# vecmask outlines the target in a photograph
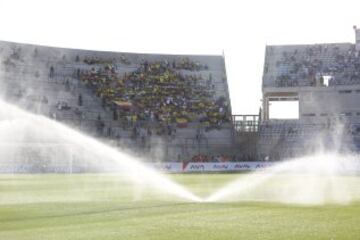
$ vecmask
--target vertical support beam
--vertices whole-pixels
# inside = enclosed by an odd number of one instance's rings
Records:
[[[262,110],[263,108],[262,115],[262,121],[267,120],[269,120],[269,101],[267,96],[265,95],[267,94],[263,94],[262,105],[263,103]]]

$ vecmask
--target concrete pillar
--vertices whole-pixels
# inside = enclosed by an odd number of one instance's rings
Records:
[[[262,101],[263,106],[262,107],[263,110],[262,113],[262,121],[270,119],[269,118],[269,102],[267,97],[264,93]]]

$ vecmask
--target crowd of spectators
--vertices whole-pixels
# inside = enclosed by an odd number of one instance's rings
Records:
[[[80,71],[78,74],[79,78],[100,97],[104,107],[109,107],[113,112],[113,116],[114,120],[121,118],[127,122],[132,126],[137,126],[142,123],[158,123],[164,126],[175,125],[180,128],[187,127],[189,123],[195,122],[203,124],[207,130],[221,127],[225,123],[229,121],[228,103],[225,97],[220,97],[214,100],[215,91],[210,79],[203,81],[203,76],[198,74],[182,74],[175,70],[180,69],[185,69],[195,71],[202,69],[207,69],[207,66],[194,62],[186,58],[178,62],[170,63],[166,61],[150,62],[144,60],[135,71],[122,75],[117,74],[116,70],[113,63],[98,59],[94,62],[101,63],[101,66],[93,67],[88,71]]]
[[[351,83],[355,83],[359,84],[360,82],[360,52],[355,49],[355,47],[351,47],[347,52],[340,53],[342,52],[338,52],[335,56],[335,61],[333,65],[331,70],[336,74],[341,74],[341,77],[335,79],[334,83],[335,85],[344,84],[344,79],[347,82]]]
[[[224,154],[220,155],[213,155],[197,154],[198,155],[194,155],[191,159],[192,162],[229,162],[230,159],[233,159],[228,156]]]
[[[276,62],[277,70],[276,87],[283,87],[306,86],[325,86],[322,80],[323,76],[331,76],[331,81],[329,81],[329,85],[360,84],[360,55],[353,45],[349,48],[340,47],[334,44],[325,44],[323,45],[316,45],[298,48],[290,51],[283,51],[280,60]]]
[[[193,162],[232,162],[251,161],[259,161],[264,160],[264,158],[260,156],[256,156],[255,154],[237,154],[233,155],[223,154],[213,155],[201,154],[197,154],[193,156],[190,161]]]
[[[176,69],[181,69],[193,71],[208,70],[208,66],[206,64],[202,64],[199,62],[191,61],[189,58],[185,57],[186,58],[181,58],[180,61],[176,62],[175,59],[172,63],[172,67]]]
[[[128,65],[132,63],[128,60],[128,59],[123,53],[118,59],[114,58],[111,59],[107,58],[94,57],[94,56],[89,57],[85,57],[83,60],[83,62],[89,65],[95,65],[110,64],[110,65],[114,63],[115,62],[120,62],[120,63]],[[77,56],[76,59],[76,61],[78,61],[80,60],[79,56]]]

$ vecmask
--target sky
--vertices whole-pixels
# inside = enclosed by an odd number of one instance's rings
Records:
[[[59,1],[41,0],[0,0],[0,40],[70,48],[147,53],[196,54],[225,54],[226,67],[233,114],[257,114],[261,103],[261,82],[265,50],[266,45],[296,44],[336,42],[355,42],[353,25],[360,25],[360,1],[303,0],[299,1],[271,0],[266,1],[254,0],[241,1],[237,0],[121,0],[84,1],[80,0],[63,0]],[[290,111],[285,107],[280,107],[279,112]]]

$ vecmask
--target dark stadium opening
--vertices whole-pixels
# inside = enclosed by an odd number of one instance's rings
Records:
[[[287,100],[285,101],[269,101],[269,118],[272,119],[299,119],[299,101],[297,100]]]

